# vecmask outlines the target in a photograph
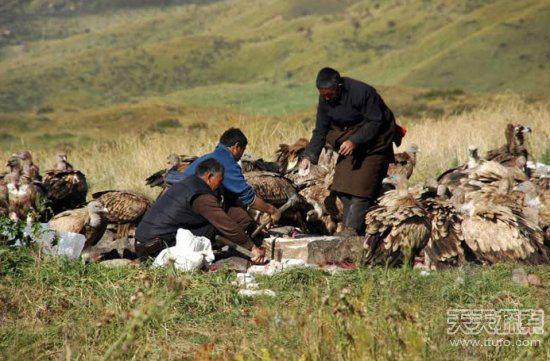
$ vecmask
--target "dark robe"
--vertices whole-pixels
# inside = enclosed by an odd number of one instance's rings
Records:
[[[389,163],[393,162],[393,148],[392,144],[396,136],[396,124],[393,114],[373,87],[359,81],[344,76],[341,94],[337,100],[329,102],[320,97],[317,112],[317,122],[310,142],[304,154],[315,164],[322,149],[327,142],[337,151],[344,141],[349,140],[357,145],[352,154],[348,156],[340,155],[337,161],[334,178],[331,190],[359,197],[376,198],[381,188],[381,181],[386,175]]]

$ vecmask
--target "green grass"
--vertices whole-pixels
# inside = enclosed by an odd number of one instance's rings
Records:
[[[416,271],[401,269],[361,269],[330,276],[320,271],[297,269],[260,279],[261,286],[273,289],[278,297],[249,299],[239,296],[235,287],[230,284],[235,275],[227,272],[184,274],[168,269],[133,268],[109,269],[97,264],[88,265],[41,256],[26,249],[1,249],[0,254],[0,354],[9,359],[61,358],[103,359],[106,355],[115,359],[153,359],[210,357],[225,359],[294,359],[317,360],[362,359],[463,359],[464,354],[473,359],[543,359],[549,353],[548,340],[536,335],[518,338],[542,341],[539,347],[453,347],[449,341],[459,337],[446,334],[446,311],[450,308],[536,308],[548,311],[548,288],[523,287],[511,282],[512,265],[498,265],[490,268],[468,267],[422,276]],[[526,268],[540,277],[547,286],[550,277],[549,266]],[[472,338],[484,339],[483,335]]]
[[[315,98],[310,93],[316,71],[322,66],[333,65],[348,74],[378,85],[405,86],[445,89],[458,87],[467,92],[512,90],[548,94],[545,46],[549,33],[550,7],[546,1],[477,1],[465,0],[450,3],[442,0],[415,2],[351,0],[347,1],[271,0],[261,4],[249,0],[221,1],[204,5],[146,6],[124,7],[121,0],[106,8],[107,2],[86,2],[93,12],[77,12],[85,2],[77,2],[76,12],[43,11],[39,1],[22,8],[29,13],[27,17],[11,17],[4,26],[13,30],[11,36],[0,39],[0,109],[5,112],[32,111],[46,107],[57,109],[103,107],[151,97],[175,97],[195,104],[227,103],[260,113],[300,111]],[[131,5],[151,2],[126,2]]]

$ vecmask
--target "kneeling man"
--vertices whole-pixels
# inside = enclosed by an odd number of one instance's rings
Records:
[[[252,261],[256,263],[263,263],[264,253],[262,248],[256,247],[251,238],[247,235],[246,230],[253,226],[253,220],[243,208],[238,206],[232,206],[225,209],[221,206],[219,188],[224,178],[224,167],[216,159],[208,158],[196,165],[195,173],[187,177],[182,181],[171,186],[153,205],[148,211],[136,229],[136,252],[141,256],[153,256],[159,253],[162,249],[175,244],[175,236],[179,228],[187,229],[197,236],[204,236],[212,240],[218,234],[252,251]]]

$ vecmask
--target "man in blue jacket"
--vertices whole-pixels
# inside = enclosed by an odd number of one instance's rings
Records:
[[[204,155],[195,160],[192,164],[188,166],[183,175],[173,172],[169,173],[167,180],[168,183],[177,183],[189,176],[195,174],[198,165],[203,161],[210,158],[216,159],[225,168],[225,173],[222,184],[225,193],[236,197],[246,207],[250,207],[259,211],[269,214],[273,223],[277,223],[281,216],[277,208],[267,203],[257,195],[253,187],[247,183],[240,166],[238,162],[242,157],[248,144],[248,140],[241,130],[237,128],[230,128],[223,133],[218,144],[213,152]]]

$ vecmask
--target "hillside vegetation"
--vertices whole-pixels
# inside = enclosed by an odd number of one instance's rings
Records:
[[[423,1],[249,0],[185,3],[182,1],[166,1],[163,6],[150,6],[152,1],[14,1],[13,15],[4,20],[0,51],[0,112],[30,111],[45,106],[60,108],[86,108],[118,104],[145,98],[170,96],[175,92],[182,103],[201,98],[205,86],[242,94],[241,98],[253,97],[259,90],[268,98],[274,99],[291,88],[294,104],[285,112],[311,109],[315,98],[308,87],[320,66],[331,65],[377,85],[441,88],[459,88],[468,92],[513,90],[548,94],[550,75],[547,68],[550,52],[547,45],[550,41],[550,3],[544,0],[500,1],[466,0],[459,1],[439,0]],[[219,104],[233,106],[231,98],[220,97]]]

